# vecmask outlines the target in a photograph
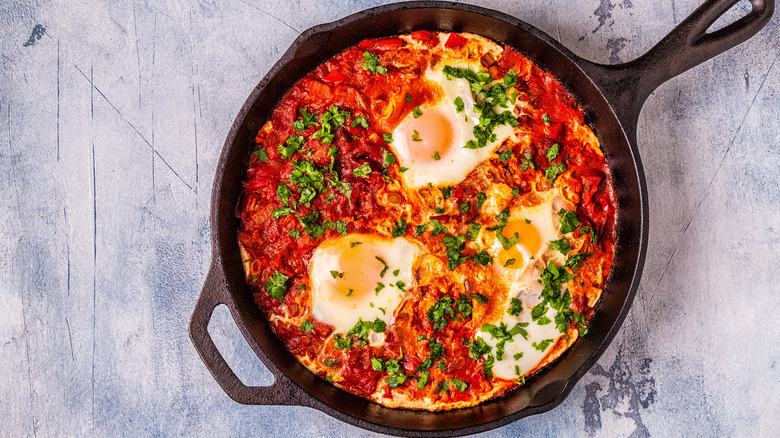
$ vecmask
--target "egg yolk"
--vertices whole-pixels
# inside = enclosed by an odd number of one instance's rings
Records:
[[[424,162],[436,161],[445,155],[452,146],[454,135],[454,128],[449,118],[436,108],[429,108],[424,110],[422,115],[410,122],[406,133],[407,141],[413,161]]]
[[[521,246],[526,249],[527,253],[533,255],[537,253],[541,246],[541,238],[537,229],[532,223],[528,223],[525,219],[522,219],[509,222],[504,228],[502,233],[505,237],[509,238],[513,237],[516,232],[519,240],[518,244],[504,251],[499,254],[499,262],[508,269],[519,269],[525,267],[525,262],[523,252],[518,248]],[[515,260],[512,264],[506,265],[511,258]]]
[[[384,266],[376,257],[375,253],[370,245],[359,244],[349,247],[343,247],[339,256],[337,270],[331,271],[332,282],[335,286],[335,293],[331,300],[347,303],[354,303],[367,294],[374,294]]]

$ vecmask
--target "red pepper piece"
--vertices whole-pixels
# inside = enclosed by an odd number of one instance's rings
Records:
[[[400,38],[391,38],[387,39],[380,40],[375,42],[374,48],[378,50],[395,50],[401,47],[403,42]]]
[[[444,45],[447,48],[458,49],[464,46],[467,42],[466,38],[456,33],[451,33],[448,38]]]
[[[323,80],[331,82],[340,82],[345,80],[345,78],[340,72],[336,70],[333,70],[323,77]]]

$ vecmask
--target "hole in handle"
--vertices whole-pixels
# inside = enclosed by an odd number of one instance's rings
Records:
[[[712,24],[705,32],[708,34],[715,32],[737,21],[751,12],[752,8],[752,3],[748,0],[740,0],[739,2],[731,7]]]
[[[274,376],[251,349],[240,332],[227,307],[222,304],[215,308],[208,326],[208,331],[214,343],[226,362],[243,384],[247,386],[269,386],[274,383]]]

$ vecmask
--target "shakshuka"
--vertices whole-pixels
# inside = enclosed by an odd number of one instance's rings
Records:
[[[515,50],[474,34],[419,31],[390,38],[365,40],[324,62],[296,83],[284,96],[257,134],[237,212],[241,224],[238,236],[247,281],[275,333],[304,366],[333,385],[389,407],[442,410],[472,406],[511,390],[564,353],[587,329],[614,260],[616,202],[611,174],[596,137],[584,120],[585,113],[560,82]]]

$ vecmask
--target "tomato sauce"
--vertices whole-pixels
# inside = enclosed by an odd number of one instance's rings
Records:
[[[250,157],[243,191],[236,211],[241,224],[237,237],[248,255],[245,265],[256,302],[267,315],[284,315],[291,320],[306,314],[310,298],[307,269],[314,250],[321,241],[338,236],[336,229],[327,229],[315,239],[303,231],[299,219],[317,211],[321,221],[345,221],[347,232],[371,232],[377,219],[388,215],[373,194],[381,192],[388,183],[383,175],[398,175],[398,162],[384,171],[383,156],[390,149],[382,137],[415,107],[436,98],[435,91],[420,78],[432,61],[425,50],[411,50],[400,37],[366,40],[328,60],[297,82],[276,106],[267,123],[256,136],[257,152]],[[517,150],[505,165],[509,171],[502,178],[525,194],[536,187],[539,170],[520,168],[522,154],[529,153],[538,169],[563,162],[570,172],[570,186],[580,198],[576,213],[582,225],[573,234],[579,238],[582,227],[593,227],[598,240],[587,247],[597,257],[604,260],[608,272],[614,253],[616,201],[611,175],[604,158],[591,148],[584,147],[572,134],[572,125],[583,124],[584,112],[560,83],[512,48],[505,47],[499,59],[483,61],[483,67],[498,81],[512,69],[517,73],[519,95],[550,120],[521,114],[518,127],[533,138],[529,150]],[[430,354],[427,343],[407,333],[420,333],[445,345],[445,356],[435,362],[444,364],[430,369],[430,382],[456,378],[468,385],[464,393],[451,387],[445,392],[432,383],[418,389],[415,380],[403,387],[413,400],[428,396],[450,402],[474,400],[494,386],[494,380],[486,376],[483,362],[472,360],[463,340],[474,337],[469,316],[449,323],[446,328],[435,331],[425,316],[425,309],[417,309],[396,331],[389,327],[384,348],[361,346],[340,350],[324,344],[331,334],[330,325],[316,323],[310,333],[274,318],[270,326],[293,354],[328,363],[344,389],[366,398],[375,392],[384,374],[372,368],[371,356],[389,360],[402,357],[403,367],[410,376]],[[298,159],[308,160],[321,169],[331,168],[340,181],[351,184],[351,197],[326,182],[324,190],[308,205],[298,205],[295,213],[274,219],[273,212],[280,205],[277,192],[281,181],[289,181]],[[306,127],[302,132],[292,128],[301,111],[326,113],[332,105],[351,113],[351,119],[362,115],[372,122],[369,128],[347,123],[337,128],[331,145],[311,138],[319,126]],[[271,297],[263,287],[276,270],[290,279],[282,302]],[[292,135],[300,135],[307,139],[298,154],[286,160],[276,148]],[[480,188],[467,180],[453,187],[456,202],[474,202]],[[366,50],[386,61],[387,74],[373,74],[363,66]],[[439,45],[439,33],[415,31],[410,38],[427,48]],[[460,49],[468,42],[462,35],[450,34],[444,43],[445,48]],[[585,296],[573,290],[573,307],[579,311],[588,311]],[[352,172],[366,162],[373,171],[366,177],[356,177]],[[557,142],[561,151],[553,162],[548,160],[545,151]],[[406,101],[406,92],[414,96],[411,102]],[[298,196],[294,183],[288,185]],[[383,395],[391,397],[389,386]],[[328,153],[336,147],[335,157]],[[406,304],[414,309],[416,301]]]

